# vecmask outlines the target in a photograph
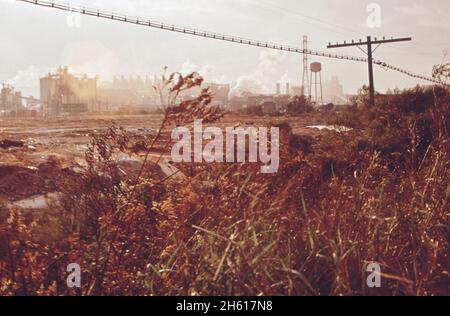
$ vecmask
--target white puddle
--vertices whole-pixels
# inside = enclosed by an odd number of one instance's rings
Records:
[[[48,193],[50,194],[37,196],[22,200],[14,202],[9,205],[10,207],[14,207],[22,209],[44,209],[48,207],[49,202],[54,200],[58,197],[59,193]]]

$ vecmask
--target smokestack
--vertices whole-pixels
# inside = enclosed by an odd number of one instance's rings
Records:
[[[290,84],[288,83],[286,83],[286,94],[289,95],[290,93]]]
[[[276,85],[276,94],[279,95],[281,94],[281,85],[282,84],[278,83]]]

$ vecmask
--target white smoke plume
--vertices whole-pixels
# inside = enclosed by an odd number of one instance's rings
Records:
[[[29,65],[26,69],[16,71],[18,72],[11,78],[4,82],[14,87],[17,91],[21,91],[24,96],[30,96],[39,97],[39,79],[46,74],[46,69],[39,68],[33,65]]]
[[[253,73],[240,77],[230,91],[230,97],[240,96],[243,92],[258,93],[270,93],[274,91],[274,83],[273,79],[279,67],[285,59],[285,55],[283,52],[275,51],[261,51],[258,64],[255,71]]]
[[[202,76],[206,82],[223,83],[228,82],[228,78],[224,75],[218,72],[216,68],[209,64],[207,64],[200,66],[194,63],[188,58],[180,67],[180,71],[184,76],[193,72],[196,72]]]
[[[71,43],[65,46],[61,53],[61,65],[68,65],[70,73],[81,74],[86,74],[91,77],[98,76],[103,80],[107,80],[111,79],[120,72],[123,67],[120,57],[111,49],[98,42],[90,41],[80,41]]]

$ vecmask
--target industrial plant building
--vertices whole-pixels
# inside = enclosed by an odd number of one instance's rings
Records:
[[[19,114],[23,109],[22,97],[21,92],[17,91],[9,85],[3,84],[1,89],[0,108],[0,116],[15,116]]]
[[[33,116],[39,114],[45,116],[75,115],[93,112],[121,111],[125,113],[150,112],[161,108],[161,99],[157,88],[160,82],[158,78],[153,76],[121,77],[116,77],[110,82],[104,82],[98,87],[98,77],[89,77],[85,74],[80,75],[71,73],[67,67],[60,67],[55,73],[51,73],[40,79],[40,99],[29,98],[25,97],[8,85],[4,84],[1,91],[0,116]],[[197,96],[203,88],[209,87],[210,91],[213,95],[211,105],[220,106],[229,110],[239,110],[253,108],[259,108],[264,115],[279,114],[285,113],[295,97],[305,95],[314,104],[319,106],[325,103],[341,104],[346,102],[342,87],[337,77],[333,77],[322,85],[319,63],[312,63],[311,68],[311,78],[309,86],[293,86],[288,82],[274,84],[274,92],[270,94],[259,94],[244,91],[238,95],[232,96],[232,90],[230,84],[204,83],[201,88],[192,89],[179,95],[182,100]]]
[[[213,95],[212,101],[212,105],[216,106],[227,107],[229,103],[229,96],[231,89],[231,88],[230,84],[221,84],[211,83],[207,83],[204,85],[210,87],[210,90]]]
[[[122,77],[114,77],[113,81],[103,83],[98,89],[98,100],[100,108],[104,111],[128,111],[135,110],[150,111],[156,109],[158,103],[160,103],[159,98],[154,88],[155,79],[149,76],[141,77],[141,76],[125,78],[123,75]]]
[[[48,116],[69,115],[85,113],[89,111],[93,111],[98,108],[97,95],[97,78],[88,78],[87,75],[77,75],[69,73],[68,67],[60,67],[55,75],[49,73],[46,77],[40,79],[40,99],[44,106],[44,115]]]
[[[292,101],[293,96],[298,95],[292,92],[301,93],[302,90],[301,87],[295,87],[291,88],[289,83],[285,83],[285,89],[283,92],[281,83],[276,83],[275,88],[275,94],[254,94],[249,92],[245,92],[238,96],[232,97],[229,102],[231,110],[237,110],[260,107],[263,114],[267,115],[284,112],[287,108],[288,104]]]
[[[345,103],[347,102],[347,98],[345,97],[342,84],[341,85],[337,76],[332,76],[330,80],[325,81],[323,88],[324,94],[324,99],[326,103],[340,104]]]

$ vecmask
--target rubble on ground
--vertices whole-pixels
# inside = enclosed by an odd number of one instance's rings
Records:
[[[11,140],[5,139],[0,141],[0,148],[5,149],[16,147],[23,147],[25,146],[25,142],[21,141]]]

